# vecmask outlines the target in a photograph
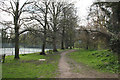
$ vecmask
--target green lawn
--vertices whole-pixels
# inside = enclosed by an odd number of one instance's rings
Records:
[[[6,56],[6,60],[4,64],[2,66],[2,71],[3,69],[2,76],[4,78],[53,78],[58,74],[57,69],[58,71],[58,62],[60,57],[59,53],[57,53],[49,54],[45,56],[39,55],[39,53],[32,53],[34,54],[20,55],[20,60],[14,60],[14,56]],[[46,61],[42,62],[39,61],[39,59],[46,59]]]
[[[118,69],[120,65],[118,63],[118,56],[111,52],[107,50],[98,50],[100,51],[94,50],[87,50],[82,49],[78,50],[78,51],[67,54],[67,56],[74,60],[78,63],[84,63],[85,65],[89,65],[88,66],[93,68],[99,71],[105,72],[116,73],[118,72]]]
[[[2,77],[2,64],[0,62],[0,80]]]

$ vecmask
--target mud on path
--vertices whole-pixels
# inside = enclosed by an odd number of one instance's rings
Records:
[[[98,72],[93,69],[92,69],[87,66],[82,64],[78,64],[74,61],[68,58],[66,55],[68,52],[68,54],[77,50],[68,50],[70,51],[66,51],[62,53],[61,52],[61,57],[59,63],[59,68],[60,76],[59,74],[58,78],[118,78],[118,75],[117,74],[103,73]]]

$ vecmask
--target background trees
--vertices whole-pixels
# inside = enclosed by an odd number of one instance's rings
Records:
[[[120,3],[118,2],[114,3],[97,3],[94,5],[98,5],[101,10],[102,12],[103,10],[105,17],[104,15],[105,19],[104,22],[105,20],[105,26],[110,33],[111,34],[110,39],[111,37],[110,45],[111,49],[116,52],[119,53],[119,51],[118,47],[120,47],[119,45],[120,43],[120,39],[119,35],[120,31],[120,18],[119,20],[120,16],[120,10],[119,12],[120,4]]]
[[[51,43],[53,46],[53,51],[56,52],[57,50],[57,46],[58,48],[57,44],[59,44],[59,40],[61,36],[60,37],[61,32],[62,32],[65,32],[65,29],[66,31],[66,34],[71,33],[69,32],[71,31],[72,34],[75,33],[72,31],[75,30],[71,27],[74,27],[75,28],[74,23],[75,25],[77,24],[77,20],[75,12],[74,7],[72,4],[68,4],[65,2],[61,2],[53,1],[55,2],[51,1],[47,0],[48,1],[44,1],[41,3],[42,2],[38,3],[38,1],[33,8],[34,10],[33,9],[34,13],[33,11],[32,16],[30,19],[35,20],[39,23],[38,26],[39,24],[39,28],[36,28],[39,30],[35,30],[37,33],[37,35],[40,31],[41,32],[43,36],[42,41],[43,39],[43,46],[44,48],[42,48],[42,53],[44,52],[45,55],[44,49],[45,49],[46,42],[47,43]],[[65,33],[64,34],[64,37],[63,36],[62,39],[65,39],[63,38],[66,37],[67,37],[69,36],[65,36],[65,34]],[[72,39],[69,40],[72,42]],[[65,9],[66,7],[66,11],[64,11]],[[65,19],[66,14],[67,16]],[[68,34],[70,35],[71,35],[71,34]],[[72,24],[69,24],[70,23]],[[70,29],[71,29],[73,30],[71,30]]]
[[[42,45],[42,51],[41,53],[42,55],[45,54],[46,43],[47,44],[49,43],[53,45],[53,51],[56,52],[57,50],[58,45],[61,41],[58,40],[61,39],[63,43],[64,47],[66,43],[66,47],[67,49],[70,45],[70,48],[72,48],[74,41],[72,38],[72,36],[74,35],[75,27],[76,23],[77,25],[77,20],[75,12],[75,8],[74,8],[73,4],[65,3],[67,2],[55,1],[46,0],[44,1],[37,1],[31,0],[33,1],[26,0],[22,5],[20,1],[21,0],[7,0],[9,1],[4,0],[0,2],[1,7],[0,8],[1,11],[6,13],[10,15],[10,20],[5,20],[1,22],[0,21],[1,25],[7,26],[3,28],[6,30],[8,30],[13,33],[11,35],[13,40],[14,37],[15,49],[15,59],[19,59],[19,39],[21,43],[24,43],[25,41],[30,42],[26,40],[25,39],[25,35],[28,40],[30,36],[31,36],[31,39],[35,36],[35,37],[39,39],[41,39],[38,43],[40,42]],[[62,31],[62,35],[63,41],[61,38],[61,33]],[[29,33],[26,31],[31,31],[31,33]],[[22,33],[26,32],[25,34]],[[70,43],[70,44],[67,43],[71,42]],[[28,34],[33,34],[31,35]],[[42,41],[42,44],[41,42]]]
[[[66,49],[64,48],[68,49],[68,47],[72,48],[74,45],[74,41],[76,38],[75,34],[76,36],[75,30],[76,32],[76,27],[78,27],[77,23],[78,25],[77,21],[78,23],[78,18],[77,17],[75,8],[73,4],[68,4],[66,3],[64,4],[65,6],[62,11],[62,15],[60,23],[60,31],[59,31],[61,35],[61,49]]]
[[[103,44],[104,44],[103,48],[107,48],[105,47],[109,48],[109,47],[114,51],[118,53],[119,53],[119,48],[118,50],[119,45],[118,47],[120,41],[119,32],[120,34],[119,26],[120,28],[119,24],[120,22],[119,17],[120,17],[119,13],[120,15],[118,8],[120,7],[119,5],[120,3],[116,2],[117,3],[108,2],[110,3],[100,2],[96,2],[98,3],[95,3],[90,7],[90,11],[87,19],[88,20],[88,24],[84,30],[91,32],[88,34],[91,35],[95,35],[92,37],[95,37],[94,42],[91,43],[95,43],[96,46],[97,44],[97,48],[100,48],[101,45],[101,48]]]

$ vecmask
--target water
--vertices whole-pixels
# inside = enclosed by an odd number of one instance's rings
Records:
[[[27,54],[31,53],[40,52],[43,50],[39,48],[20,48],[19,50],[19,54]],[[15,55],[15,48],[0,48],[0,54],[13,55]],[[45,51],[47,50],[51,50],[49,49],[45,49]]]

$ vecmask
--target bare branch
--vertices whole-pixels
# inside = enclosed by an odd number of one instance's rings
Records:
[[[22,7],[20,9],[19,16],[24,12],[28,12],[30,10],[23,10],[24,7],[29,4],[33,3],[35,2],[28,2],[28,0],[22,5]]]
[[[30,28],[24,30],[20,32],[19,31],[19,35],[27,31],[33,31],[35,29],[30,29],[32,28],[28,29]]]
[[[11,0],[10,3],[13,13],[15,12],[14,8],[13,7]]]
[[[35,4],[35,5],[38,9],[36,10],[40,11],[39,10],[43,12],[44,14],[45,12],[42,8]]]
[[[8,10],[1,8],[0,9],[1,10],[10,14],[14,16],[14,13],[13,13]]]
[[[31,17],[32,20],[36,20],[37,21],[44,27],[44,24],[38,19],[34,17]]]

